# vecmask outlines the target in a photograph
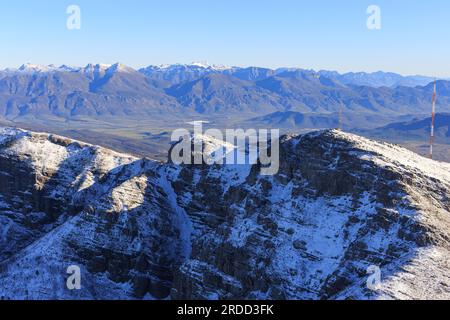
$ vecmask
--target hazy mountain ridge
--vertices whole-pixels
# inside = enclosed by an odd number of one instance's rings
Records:
[[[431,124],[432,122],[431,117],[425,117],[421,118],[417,118],[407,121],[399,122],[395,122],[385,126],[368,130],[358,130],[358,132],[369,135],[373,137],[384,138],[389,138],[402,137],[406,140],[420,140],[424,142],[427,142],[431,134]],[[434,134],[436,143],[443,143],[447,144],[450,143],[450,113],[437,113],[435,116],[435,127]]]
[[[279,111],[293,111],[311,113],[336,113],[342,108],[347,112],[397,114],[428,113],[432,86],[416,87],[379,88],[344,84],[339,80],[314,71],[295,69],[232,68],[197,65],[185,66],[151,67],[138,71],[120,64],[113,65],[89,65],[83,68],[66,67],[45,67],[26,65],[16,70],[0,71],[0,117],[10,120],[35,117],[42,118],[58,117],[64,119],[87,116],[100,118],[124,116],[132,118],[153,117],[169,117],[201,115],[224,115],[232,117],[241,117],[247,114],[261,115]],[[439,93],[438,106],[443,111],[450,111],[450,82],[439,81],[438,86]]]
[[[280,172],[272,177],[260,176],[258,166],[176,166],[138,158],[57,136],[12,129],[0,129],[0,219],[5,227],[1,237],[0,296],[7,299],[107,299],[132,298],[161,299],[169,297],[176,299],[236,299],[240,298],[297,299],[389,298],[418,299],[448,298],[450,283],[448,272],[450,241],[448,235],[450,224],[450,165],[423,158],[397,146],[373,141],[338,131],[325,131],[302,135],[286,135],[281,138]],[[68,291],[65,286],[66,268],[74,264],[82,268],[82,290]],[[372,265],[380,266],[382,274],[382,285],[375,291],[366,288],[367,268]]]
[[[347,85],[367,86],[374,87],[387,87],[394,88],[400,86],[414,87],[417,86],[425,86],[436,79],[432,77],[418,75],[412,76],[404,76],[390,72],[384,72],[380,71],[371,73],[361,72],[352,72],[341,74],[334,71],[325,71],[323,70],[318,73],[324,76],[335,80]]]
[[[351,130],[363,127],[369,129],[374,129],[379,127],[378,122],[390,123],[403,117],[365,113],[344,113],[340,116],[339,112],[330,114],[331,113],[306,113],[291,111],[279,111],[259,117],[255,117],[244,121],[240,123],[246,127],[253,126],[263,127],[280,128],[285,132],[297,132],[301,130],[322,129],[338,128],[340,126],[347,130]],[[414,117],[411,115],[405,115],[404,118],[408,119]],[[340,124],[340,117],[342,122]]]

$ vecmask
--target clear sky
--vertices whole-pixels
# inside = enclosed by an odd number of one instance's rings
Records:
[[[0,2],[0,68],[16,67],[24,63],[84,65],[88,63],[108,63],[121,62],[136,68],[152,64],[188,63],[195,61],[207,61],[212,64],[276,67],[284,66],[345,71],[392,71],[404,74],[419,74],[450,77],[450,0],[308,0],[84,0],[14,0]],[[81,30],[68,30],[66,26],[66,8],[73,3],[81,8]],[[369,16],[366,12],[368,5],[377,4],[381,10],[381,30],[369,30],[365,24]]]

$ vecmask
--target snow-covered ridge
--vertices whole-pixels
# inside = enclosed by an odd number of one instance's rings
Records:
[[[354,134],[348,133],[338,130],[327,130],[325,131],[318,131],[306,135],[310,136],[328,134],[336,138],[336,140],[344,140],[349,142],[362,151],[353,151],[352,155],[356,156],[361,159],[370,161],[381,167],[397,165],[402,167],[406,170],[419,170],[426,175],[446,182],[450,184],[450,163],[433,160],[419,155],[398,145],[385,142],[381,142],[362,137]]]
[[[136,72],[136,70],[130,67],[120,63],[110,64],[98,63],[100,64],[89,64],[84,67],[71,66],[65,65],[58,66],[52,65],[43,65],[27,63],[17,68],[8,68],[0,71],[0,72],[11,73],[21,73],[26,74],[43,73],[68,72],[87,72],[90,70],[94,70],[102,72],[109,72],[113,73],[118,72]]]
[[[285,135],[280,140],[280,172],[273,176],[261,176],[255,167],[247,165],[205,166],[161,164],[58,136],[0,127],[0,223],[7,227],[0,236],[0,297],[20,299],[367,299],[389,298],[420,299],[449,298],[450,228],[450,189],[449,165],[426,159],[397,146],[374,141],[336,130],[321,131],[303,135]],[[67,265],[80,265],[83,276],[83,290],[67,291],[64,277],[54,276],[65,273]],[[212,137],[196,136],[202,139],[207,156],[219,148],[228,150],[234,148]],[[366,287],[368,267],[380,267],[381,282],[377,291]]]
[[[139,69],[142,73],[151,72],[159,72],[164,73],[181,72],[189,70],[195,72],[206,73],[215,72],[220,73],[240,69],[239,67],[232,67],[221,65],[211,65],[205,62],[194,62],[189,64],[172,64],[154,65],[150,65]]]
[[[101,147],[77,140],[64,137],[59,135],[42,132],[36,132],[25,130],[18,128],[4,127],[0,126],[0,147],[4,144],[11,141],[17,141],[21,147],[25,148],[34,149],[50,157],[51,157],[54,150],[52,146],[57,148],[62,147],[64,148],[70,145],[76,145],[80,147],[85,147],[93,149],[99,149],[108,150],[108,153],[120,157],[129,158],[133,160],[138,160],[134,156],[121,153]],[[50,144],[48,145],[51,149],[46,150],[42,145],[37,148],[33,146],[36,142],[36,138],[42,138],[49,141]],[[15,146],[12,150],[15,152],[21,152]],[[43,150],[39,150],[40,147]]]
[[[45,65],[26,63],[18,68],[7,68],[0,71],[0,72],[17,73],[41,73],[64,72],[79,72],[83,70],[98,69],[96,70],[104,71],[108,70],[111,72],[135,72],[138,70],[120,63],[110,64],[100,63],[96,64],[90,63],[83,67],[63,65],[59,66],[52,65]],[[177,64],[167,65],[149,66],[145,68],[152,68],[156,70],[165,70],[183,68],[190,68],[190,67],[202,69],[208,69],[212,71],[223,71],[232,69],[232,67],[221,65],[210,65],[206,62],[194,62],[190,64]]]
[[[205,61],[201,61],[203,62],[193,62],[187,66],[201,67],[200,68],[217,70],[219,71],[231,69],[233,68],[228,66],[222,65],[211,65],[207,62]]]
[[[35,64],[27,63],[16,69],[7,69],[6,71],[12,72],[27,73],[41,73],[62,72],[76,72],[80,70],[82,68],[63,65],[62,65],[58,67],[54,65],[41,65]]]
[[[0,125],[0,145],[1,145],[12,139],[16,138],[17,136],[22,135],[28,134],[27,131],[19,129],[7,127],[1,127]]]

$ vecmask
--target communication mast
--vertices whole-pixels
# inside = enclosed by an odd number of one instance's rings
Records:
[[[434,82],[434,88],[432,102],[432,108],[431,125],[430,144],[430,148],[429,155],[430,159],[433,159],[433,148],[435,136],[434,135],[435,121],[436,101],[437,92],[436,87],[436,79]]]

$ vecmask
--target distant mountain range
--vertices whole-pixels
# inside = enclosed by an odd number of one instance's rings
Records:
[[[345,114],[369,114],[385,117],[391,115],[420,114],[429,113],[432,90],[432,84],[411,87],[415,79],[422,84],[432,80],[425,77],[404,77],[389,73],[362,74],[340,74],[332,72],[282,68],[275,70],[253,67],[247,68],[212,66],[197,63],[190,65],[153,66],[138,70],[119,64],[110,65],[90,64],[85,67],[23,65],[18,69],[7,69],[0,72],[0,118],[15,121],[23,119],[71,119],[82,117],[101,119],[110,118],[124,118],[153,119],[188,118],[194,116],[214,117],[221,116],[242,119],[248,119],[278,112],[318,113],[330,116],[342,109]],[[439,98],[437,103],[440,111],[450,112],[450,82],[441,79],[438,83]],[[393,81],[410,85],[392,87]]]
[[[352,85],[376,87],[388,87],[395,88],[401,86],[411,87],[420,86],[424,86],[435,80],[431,77],[418,75],[412,76],[404,76],[390,72],[384,72],[380,71],[371,73],[359,72],[357,73],[351,72],[343,74],[333,71],[319,71],[319,74],[329,78],[337,80],[343,84]]]
[[[242,124],[247,124],[247,126],[257,125],[259,127],[264,127],[281,128],[288,132],[296,132],[300,129],[308,130],[315,129],[337,128],[341,125],[343,130],[349,130],[363,127],[369,129],[376,129],[378,123],[388,123],[401,120],[408,120],[412,118],[412,115],[397,116],[386,116],[368,113],[342,113],[342,123],[339,123],[339,113],[326,114],[316,113],[305,113],[290,111],[279,111],[265,115],[245,120]]]
[[[212,66],[205,63],[195,63],[188,65],[177,64],[173,65],[151,66],[138,70],[150,78],[157,80],[163,80],[172,83],[179,83],[194,80],[208,74],[221,74],[232,75],[242,80],[258,81],[266,79],[270,77],[288,72],[310,72],[333,80],[345,85],[351,85],[377,87],[389,87],[394,88],[400,86],[414,87],[417,86],[424,86],[433,81],[432,77],[418,75],[412,76],[405,76],[390,72],[384,72],[380,71],[371,73],[361,72],[356,73],[352,72],[342,74],[335,71],[322,70],[317,72],[310,70],[295,68],[283,68],[273,69],[258,67],[238,67]]]
[[[400,137],[404,140],[417,140],[426,142],[430,136],[431,122],[431,116],[423,119],[415,119],[403,122],[397,122],[378,128],[372,130],[366,131],[370,136],[375,137],[392,140],[396,137]],[[450,113],[437,113],[435,120],[435,137],[437,143],[441,143],[450,144]]]

